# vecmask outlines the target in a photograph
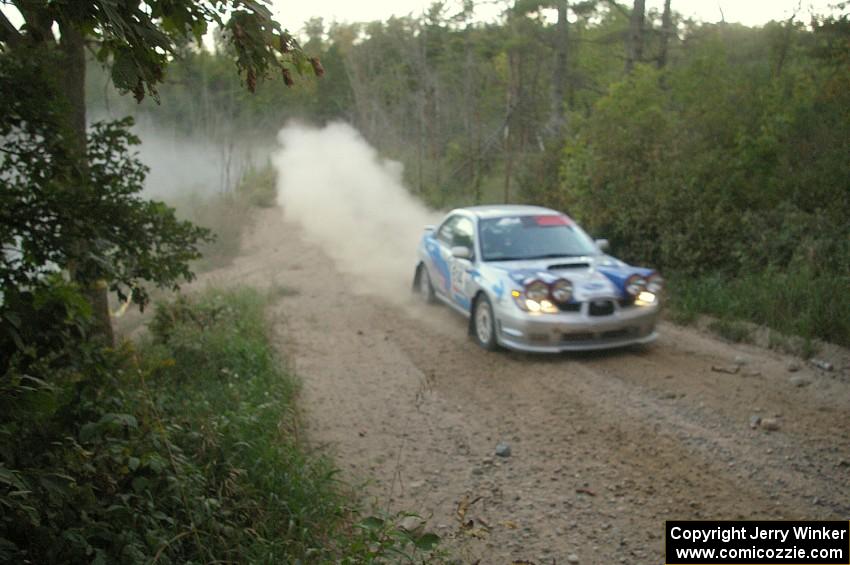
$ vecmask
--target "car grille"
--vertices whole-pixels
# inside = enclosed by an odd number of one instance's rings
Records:
[[[572,333],[568,334],[562,334],[562,342],[577,342],[590,341],[596,338],[595,334],[591,333]]]
[[[613,330],[607,331],[602,333],[601,336],[604,339],[614,339],[627,337],[635,334],[636,332],[635,328],[621,328],[623,329]]]
[[[563,312],[581,312],[581,305],[580,301],[575,303],[568,303],[558,304],[559,310]]]
[[[614,301],[601,301],[597,300],[589,302],[588,314],[591,316],[606,316],[614,314]]]
[[[561,334],[561,343],[567,343],[588,342],[595,341],[616,340],[640,335],[640,331],[638,327],[628,327],[596,333],[587,332],[575,333],[567,333]]]

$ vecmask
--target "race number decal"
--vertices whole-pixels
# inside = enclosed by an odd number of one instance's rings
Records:
[[[464,277],[465,273],[465,266],[459,264],[459,261],[452,261],[451,268],[451,273],[452,287],[454,291],[462,292],[464,287],[463,286]]]

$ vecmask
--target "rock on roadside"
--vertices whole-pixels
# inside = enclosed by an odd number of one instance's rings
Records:
[[[789,378],[789,383],[796,387],[804,387],[810,384],[809,380],[802,376],[796,375]]]

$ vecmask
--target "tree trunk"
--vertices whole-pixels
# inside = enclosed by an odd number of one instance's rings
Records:
[[[482,194],[481,189],[483,173],[483,157],[482,153],[484,149],[483,145],[482,130],[482,114],[480,106],[476,105],[474,112],[475,143],[474,150],[474,171],[473,184],[474,204],[482,204]]]
[[[665,67],[667,63],[668,57],[669,41],[673,33],[671,6],[671,0],[665,0],[664,8],[662,18],[661,44],[657,64],[658,68],[661,69]]]
[[[68,104],[65,120],[65,127],[70,161],[73,165],[70,178],[73,185],[68,190],[83,191],[89,190],[86,141],[85,70],[86,65],[84,37],[74,22],[59,21],[61,37],[59,44],[61,54],[60,84]],[[91,306],[95,324],[95,331],[111,345],[115,343],[111,322],[108,303],[107,286],[102,280],[83,289],[84,293]],[[79,246],[84,247],[87,242],[78,242]]]
[[[777,63],[774,72],[774,76],[778,78],[781,76],[783,69],[790,47],[794,27],[793,23],[796,16],[796,11],[786,22],[782,41],[777,59]]]
[[[641,62],[643,55],[643,31],[645,15],[645,0],[634,0],[633,9],[630,17],[629,30],[626,52],[626,73],[631,73],[636,62]]]
[[[503,204],[510,204],[511,180],[513,172],[513,159],[514,161],[513,149],[510,136],[510,128],[505,129],[506,134],[504,138],[504,150],[506,156],[504,178],[504,183]]]
[[[514,130],[519,121],[514,110],[521,104],[520,99],[521,79],[520,75],[521,67],[520,55],[512,50],[508,50],[508,78],[506,106],[506,118],[504,130],[504,152],[505,158],[504,191],[503,199],[505,204],[510,203],[511,195],[511,183],[513,172],[515,144],[513,138],[515,134]]]
[[[60,23],[60,30],[61,34],[60,47],[62,53],[61,86],[68,103],[68,110],[66,116],[66,122],[69,138],[65,146],[73,153],[73,157],[85,162],[86,148],[85,72],[85,57],[83,37],[73,24]],[[81,179],[81,185],[75,188],[79,190],[85,189],[85,181]]]
[[[426,69],[424,77],[427,82],[425,93],[425,122],[427,141],[428,157],[433,166],[434,186],[442,187],[441,169],[440,162],[441,153],[439,142],[439,131],[440,109],[438,101],[438,96],[435,79],[431,74],[430,70]]]
[[[559,137],[565,123],[565,115],[564,104],[567,78],[568,56],[568,26],[567,13],[569,4],[568,0],[560,0],[557,5],[558,17],[555,32],[555,63],[553,73],[551,112],[548,130],[552,137]]]
[[[425,115],[424,104],[421,91],[416,94],[418,120],[417,121],[417,162],[418,184],[418,191],[420,195],[424,195],[424,175],[423,171],[424,163],[425,127]]]

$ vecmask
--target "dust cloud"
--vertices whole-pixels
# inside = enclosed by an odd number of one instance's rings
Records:
[[[300,224],[307,240],[318,245],[332,258],[340,272],[351,277],[352,289],[402,303],[409,301],[417,247],[424,225],[435,223],[440,215],[429,210],[412,196],[403,185],[401,164],[381,158],[353,127],[342,123],[333,123],[321,129],[292,124],[281,130],[278,136],[280,148],[271,158],[278,175],[278,201],[286,220]]]
[[[248,169],[261,167],[268,160],[270,139],[255,139],[234,135],[225,135],[215,139],[208,136],[198,135],[190,136],[157,122],[147,114],[142,113],[134,116],[136,123],[131,129],[132,133],[139,137],[142,143],[130,149],[149,170],[145,180],[143,194],[147,198],[162,199],[172,203],[183,198],[192,197],[206,198],[231,191]],[[96,110],[91,116],[91,122],[118,119],[118,115]]]

